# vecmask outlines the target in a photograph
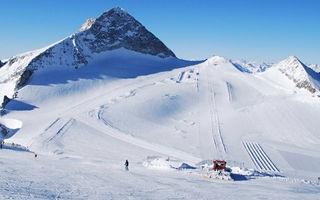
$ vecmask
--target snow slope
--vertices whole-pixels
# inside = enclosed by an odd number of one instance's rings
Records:
[[[320,116],[320,102],[307,91],[296,87],[294,83],[278,70],[268,70],[264,73],[250,74],[241,72],[227,59],[216,56],[196,65],[173,58],[164,59],[121,49],[107,53],[94,63],[78,70],[76,75],[71,71],[60,70],[44,71],[33,76],[28,84],[20,90],[16,99],[7,105],[7,113],[1,120],[17,119],[23,123],[22,128],[5,142],[19,144],[38,153],[39,157],[35,159],[30,152],[4,149],[0,152],[1,165],[0,198],[10,198],[54,199],[56,198],[69,199],[73,198],[88,199],[207,199],[227,197],[233,199],[316,199],[320,193],[320,189],[316,182],[320,160],[319,153],[320,136],[318,133],[317,122]],[[200,169],[173,170],[164,161],[150,162],[155,167],[145,166],[145,161],[154,157],[167,158],[193,166],[204,160],[213,159],[226,159],[229,165],[240,168],[237,172],[236,181],[231,182],[204,179]],[[125,171],[123,164],[126,159],[130,161],[129,172]],[[21,109],[21,103],[34,106],[29,109]],[[47,72],[57,78],[44,78]],[[252,169],[254,173],[247,173],[245,168]],[[160,70],[162,66],[167,66],[167,70]]]

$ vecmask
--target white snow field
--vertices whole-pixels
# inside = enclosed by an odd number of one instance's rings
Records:
[[[0,118],[0,122],[9,130],[17,130],[12,134],[7,134],[3,148],[0,152],[0,199],[255,199],[320,199],[320,187],[316,178],[320,176],[320,135],[319,131],[320,107],[320,98],[312,95],[309,91],[296,87],[294,83],[278,70],[271,68],[264,72],[252,74],[241,72],[225,58],[215,56],[201,63],[183,61],[175,58],[161,58],[121,49],[104,53],[100,60],[76,70],[44,70],[34,74],[28,84],[19,91],[16,98],[6,106],[6,114]],[[228,164],[232,169],[234,181],[226,181],[206,178],[198,163],[214,159],[226,159]],[[124,161],[129,160],[129,172],[124,169]]]

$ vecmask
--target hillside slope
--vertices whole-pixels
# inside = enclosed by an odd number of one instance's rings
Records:
[[[278,191],[282,199],[314,199],[319,193],[319,187],[314,183],[319,171],[317,167],[320,162],[319,152],[320,136],[317,130],[317,122],[320,116],[320,102],[306,91],[297,89],[293,83],[278,70],[253,75],[241,72],[227,59],[216,56],[201,63],[168,71],[123,78],[81,78],[74,80],[68,74],[59,80],[45,80],[47,84],[43,84],[41,73],[32,77],[29,84],[20,91],[18,97],[7,105],[8,113],[1,120],[15,119],[23,124],[7,143],[17,143],[38,153],[39,157],[35,162],[28,153],[7,150],[0,157],[9,161],[4,166],[10,165],[16,171],[22,171],[22,162],[34,170],[19,179],[9,179],[14,173],[4,172],[5,168],[1,168],[4,180],[15,186],[14,191],[26,197],[28,189],[22,185],[29,184],[39,187],[29,181],[39,182],[52,187],[43,186],[39,189],[33,189],[31,193],[38,198],[52,198],[58,195],[63,198],[102,198],[107,195],[119,198],[147,198],[158,199],[175,197],[204,199],[220,197],[232,193],[237,187],[245,191],[229,197],[234,198],[256,199],[263,193],[266,197],[275,198],[274,191]],[[193,166],[202,161],[209,159],[227,159],[229,166],[255,169],[255,175],[240,175],[247,181],[244,185],[239,182],[229,183],[225,182],[213,183],[203,178],[200,171],[173,171],[159,163],[152,169],[144,166],[145,160],[156,157],[170,158],[171,162],[186,163]],[[112,74],[122,74],[128,69],[135,71],[150,69],[146,63],[156,66],[158,62],[162,63],[165,59],[120,49],[119,55],[116,51],[111,55],[114,59],[109,65],[115,67]],[[127,174],[123,169],[124,159],[130,159],[130,170]],[[7,186],[0,182],[1,195],[7,195]],[[90,69],[99,69],[108,60],[88,67]],[[278,83],[269,81],[270,72],[273,77],[277,76]],[[77,72],[87,74],[84,67]],[[123,55],[131,62],[124,62]],[[74,165],[78,175],[73,172]],[[52,181],[60,183],[51,185]],[[16,162],[11,158],[19,158]],[[160,186],[165,190],[157,190]],[[89,181],[79,181],[84,178]],[[28,104],[21,107],[21,103]],[[163,168],[167,170],[156,171]]]

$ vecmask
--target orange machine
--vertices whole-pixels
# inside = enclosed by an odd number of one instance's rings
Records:
[[[213,163],[213,168],[215,171],[226,170],[226,161],[224,160],[214,160]]]

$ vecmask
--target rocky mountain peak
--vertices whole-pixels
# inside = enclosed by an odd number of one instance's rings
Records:
[[[119,7],[115,7],[111,9],[102,14],[101,16],[109,16],[116,15],[124,17],[122,16],[126,15],[130,16],[130,14],[128,14],[128,12],[123,8]]]
[[[313,76],[314,72],[313,70],[309,68],[298,59],[297,57],[293,56],[289,56],[289,57],[275,65],[278,69],[281,72],[291,80],[295,83],[298,88],[303,88],[308,90],[312,93],[315,93],[317,90],[315,86],[315,83],[308,77]]]
[[[305,70],[305,66],[297,57],[293,56],[289,56],[289,57],[283,60],[277,64],[276,65],[281,72],[289,74],[295,77],[296,78],[304,78],[301,76],[307,76],[307,74]]]
[[[168,57],[170,56],[175,57],[175,54],[169,49],[155,36],[150,32],[139,22],[127,12],[123,8],[116,7],[104,13],[98,17],[88,30],[84,32],[80,37],[83,37],[86,44],[92,52],[99,53],[104,51],[116,49],[120,48],[124,48],[129,50],[136,51],[141,53],[153,55],[161,57]]]
[[[285,59],[278,64],[281,64],[282,66],[295,67],[303,67],[303,63],[295,56],[289,56],[289,57]]]

